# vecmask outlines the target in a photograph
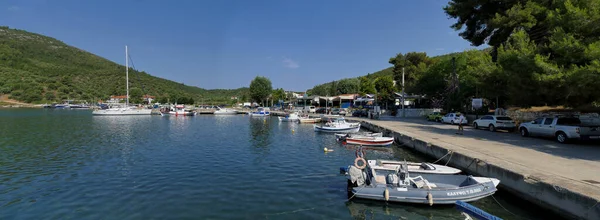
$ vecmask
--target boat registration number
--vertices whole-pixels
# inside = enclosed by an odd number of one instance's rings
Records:
[[[447,196],[456,196],[472,194],[482,192],[482,188],[477,188],[468,190],[460,191],[447,192]]]

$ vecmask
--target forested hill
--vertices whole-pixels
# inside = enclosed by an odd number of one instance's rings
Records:
[[[0,95],[9,94],[12,99],[28,102],[38,103],[68,100],[84,100],[91,102],[101,99],[105,100],[112,95],[125,95],[125,67],[93,54],[68,45],[58,40],[46,36],[6,27],[0,27]],[[177,100],[181,103],[192,101],[210,103],[225,103],[230,102],[230,96],[241,96],[247,93],[247,88],[243,88],[231,90],[220,89],[216,90],[208,90],[149,75],[148,73],[136,71],[130,68],[130,92],[141,95],[143,92],[156,97],[161,101],[169,100],[173,102]]]

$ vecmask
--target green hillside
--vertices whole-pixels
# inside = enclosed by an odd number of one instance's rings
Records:
[[[358,93],[358,87],[359,81],[360,77],[348,78],[341,79],[333,82],[330,82],[317,85],[308,91],[310,95],[330,95],[336,93]],[[372,81],[378,78],[385,76],[389,76],[393,78],[394,74],[393,71],[393,67],[389,67],[373,73],[369,73],[363,76]],[[349,86],[350,88],[346,88],[342,89],[338,88],[338,92],[331,91],[332,83],[336,83],[336,87],[339,87],[339,84],[347,85],[351,84],[355,86]],[[436,60],[440,60],[460,54],[461,53],[452,53],[436,56],[431,58]],[[491,48],[487,48],[483,50],[489,52]]]
[[[21,30],[11,29],[7,27],[0,27],[0,94],[9,94],[10,98],[26,102],[39,103],[66,100],[85,100],[89,102],[101,99],[105,100],[112,95],[123,95],[125,91],[125,67],[116,63],[82,50],[68,45],[58,40],[41,35]],[[208,90],[184,84],[153,76],[145,72],[139,72],[130,68],[130,91],[144,92],[157,97],[159,101],[168,99],[171,101],[180,100],[184,102],[189,100],[202,101],[206,103],[229,103],[231,96],[241,96],[247,93],[247,88],[242,88],[231,90]]]

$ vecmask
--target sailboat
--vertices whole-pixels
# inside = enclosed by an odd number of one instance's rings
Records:
[[[152,111],[152,109],[134,107],[134,106],[129,107],[129,93],[128,70],[128,49],[126,45],[125,47],[126,61],[126,88],[127,92],[126,99],[126,105],[123,107],[117,107],[113,108],[103,109],[94,110],[92,114],[95,115],[151,115]]]

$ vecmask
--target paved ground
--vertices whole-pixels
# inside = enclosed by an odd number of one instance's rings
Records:
[[[456,135],[457,126],[431,122],[418,118],[405,119],[389,118],[383,118],[379,120],[367,120],[374,124],[394,130],[408,132],[416,138],[424,140],[446,143],[465,151],[471,151],[479,154],[483,154],[487,157],[502,160],[527,169],[531,173],[540,173],[559,176],[597,188],[596,193],[600,194],[600,144],[596,142],[589,142],[566,144],[561,144],[549,139],[522,137],[517,133],[497,132],[491,132],[487,130],[475,130],[470,127],[465,127],[464,135]]]

